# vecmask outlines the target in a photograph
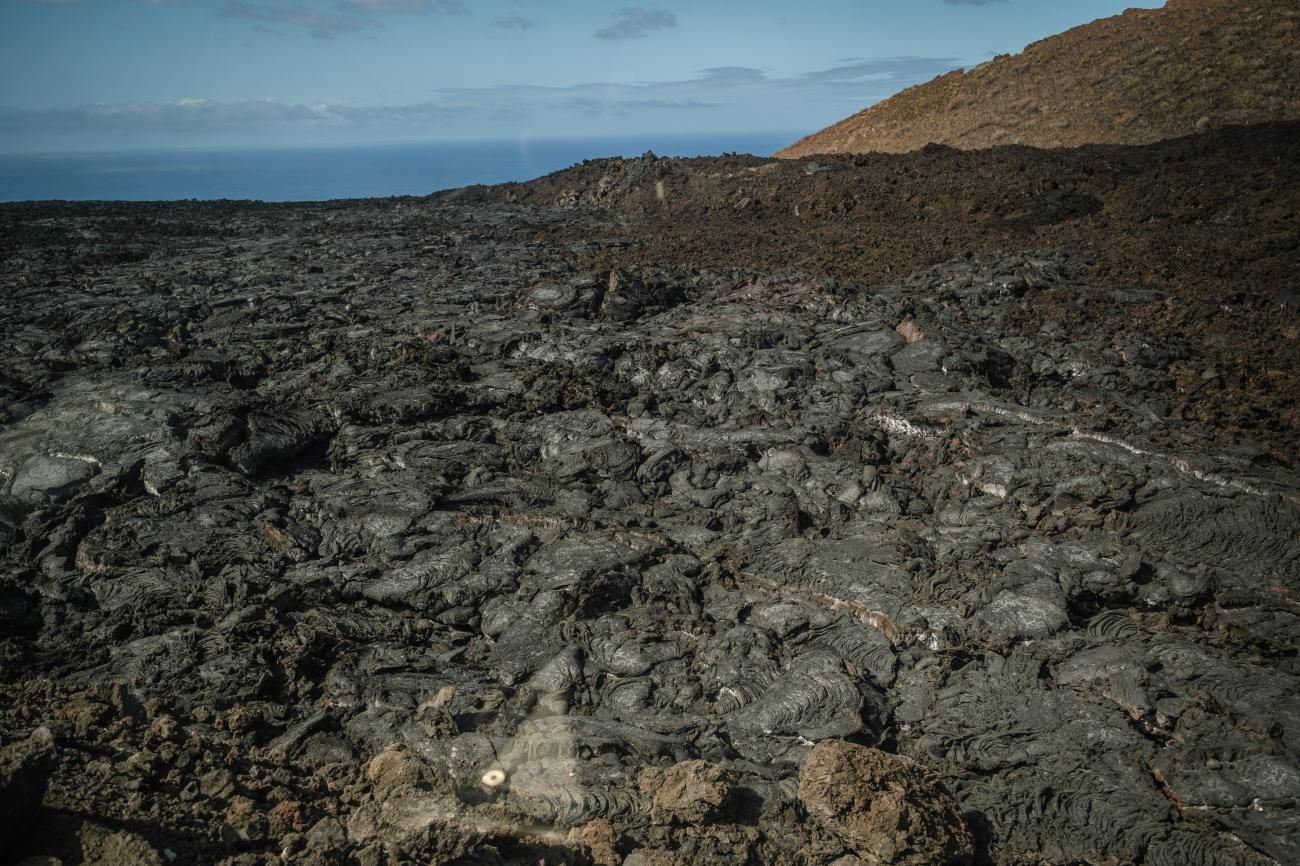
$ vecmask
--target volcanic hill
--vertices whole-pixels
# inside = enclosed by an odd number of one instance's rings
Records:
[[[1017,55],[1003,55],[967,71],[958,69],[900,93],[783,149],[776,156],[797,157],[820,153],[906,152],[934,142],[970,150],[1006,144],[1026,144],[1039,147],[1070,147],[1093,143],[1145,144],[1229,125],[1300,118],[1300,4],[1292,0],[1171,0],[1161,9],[1131,9],[1118,16],[1098,20],[1032,44]]]

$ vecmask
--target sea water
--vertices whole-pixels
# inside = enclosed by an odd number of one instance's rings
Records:
[[[124,200],[257,199],[268,201],[299,201],[426,194],[440,189],[532,179],[590,158],[640,155],[649,150],[661,156],[703,156],[734,152],[766,156],[799,138],[799,132],[722,135],[478,141],[308,149],[181,151],[0,155],[0,201],[49,200]]]

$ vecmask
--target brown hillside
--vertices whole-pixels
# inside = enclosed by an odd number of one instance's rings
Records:
[[[776,156],[795,157],[821,153],[907,152],[933,142],[972,150],[1007,143],[1059,148],[1093,143],[1144,144],[1229,125],[1300,118],[1300,3],[1295,0],[1171,0],[1160,10],[1133,9],[1031,44],[1021,54],[1001,56],[967,71],[957,70],[906,90],[786,148]]]

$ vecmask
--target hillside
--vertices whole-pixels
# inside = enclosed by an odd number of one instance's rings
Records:
[[[967,71],[957,70],[911,88],[793,144],[776,155],[791,158],[821,153],[907,152],[933,142],[971,150],[1009,143],[1044,147],[1069,147],[1093,143],[1144,144],[1232,125],[1300,118],[1300,4],[1292,0],[1171,0],[1161,10],[1133,9],[1031,44],[1018,55],[1004,55]]]

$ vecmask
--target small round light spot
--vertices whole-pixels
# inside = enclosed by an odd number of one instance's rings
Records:
[[[506,775],[504,771],[500,769],[491,769],[484,773],[481,779],[481,783],[485,788],[494,789],[503,785],[506,780]]]

